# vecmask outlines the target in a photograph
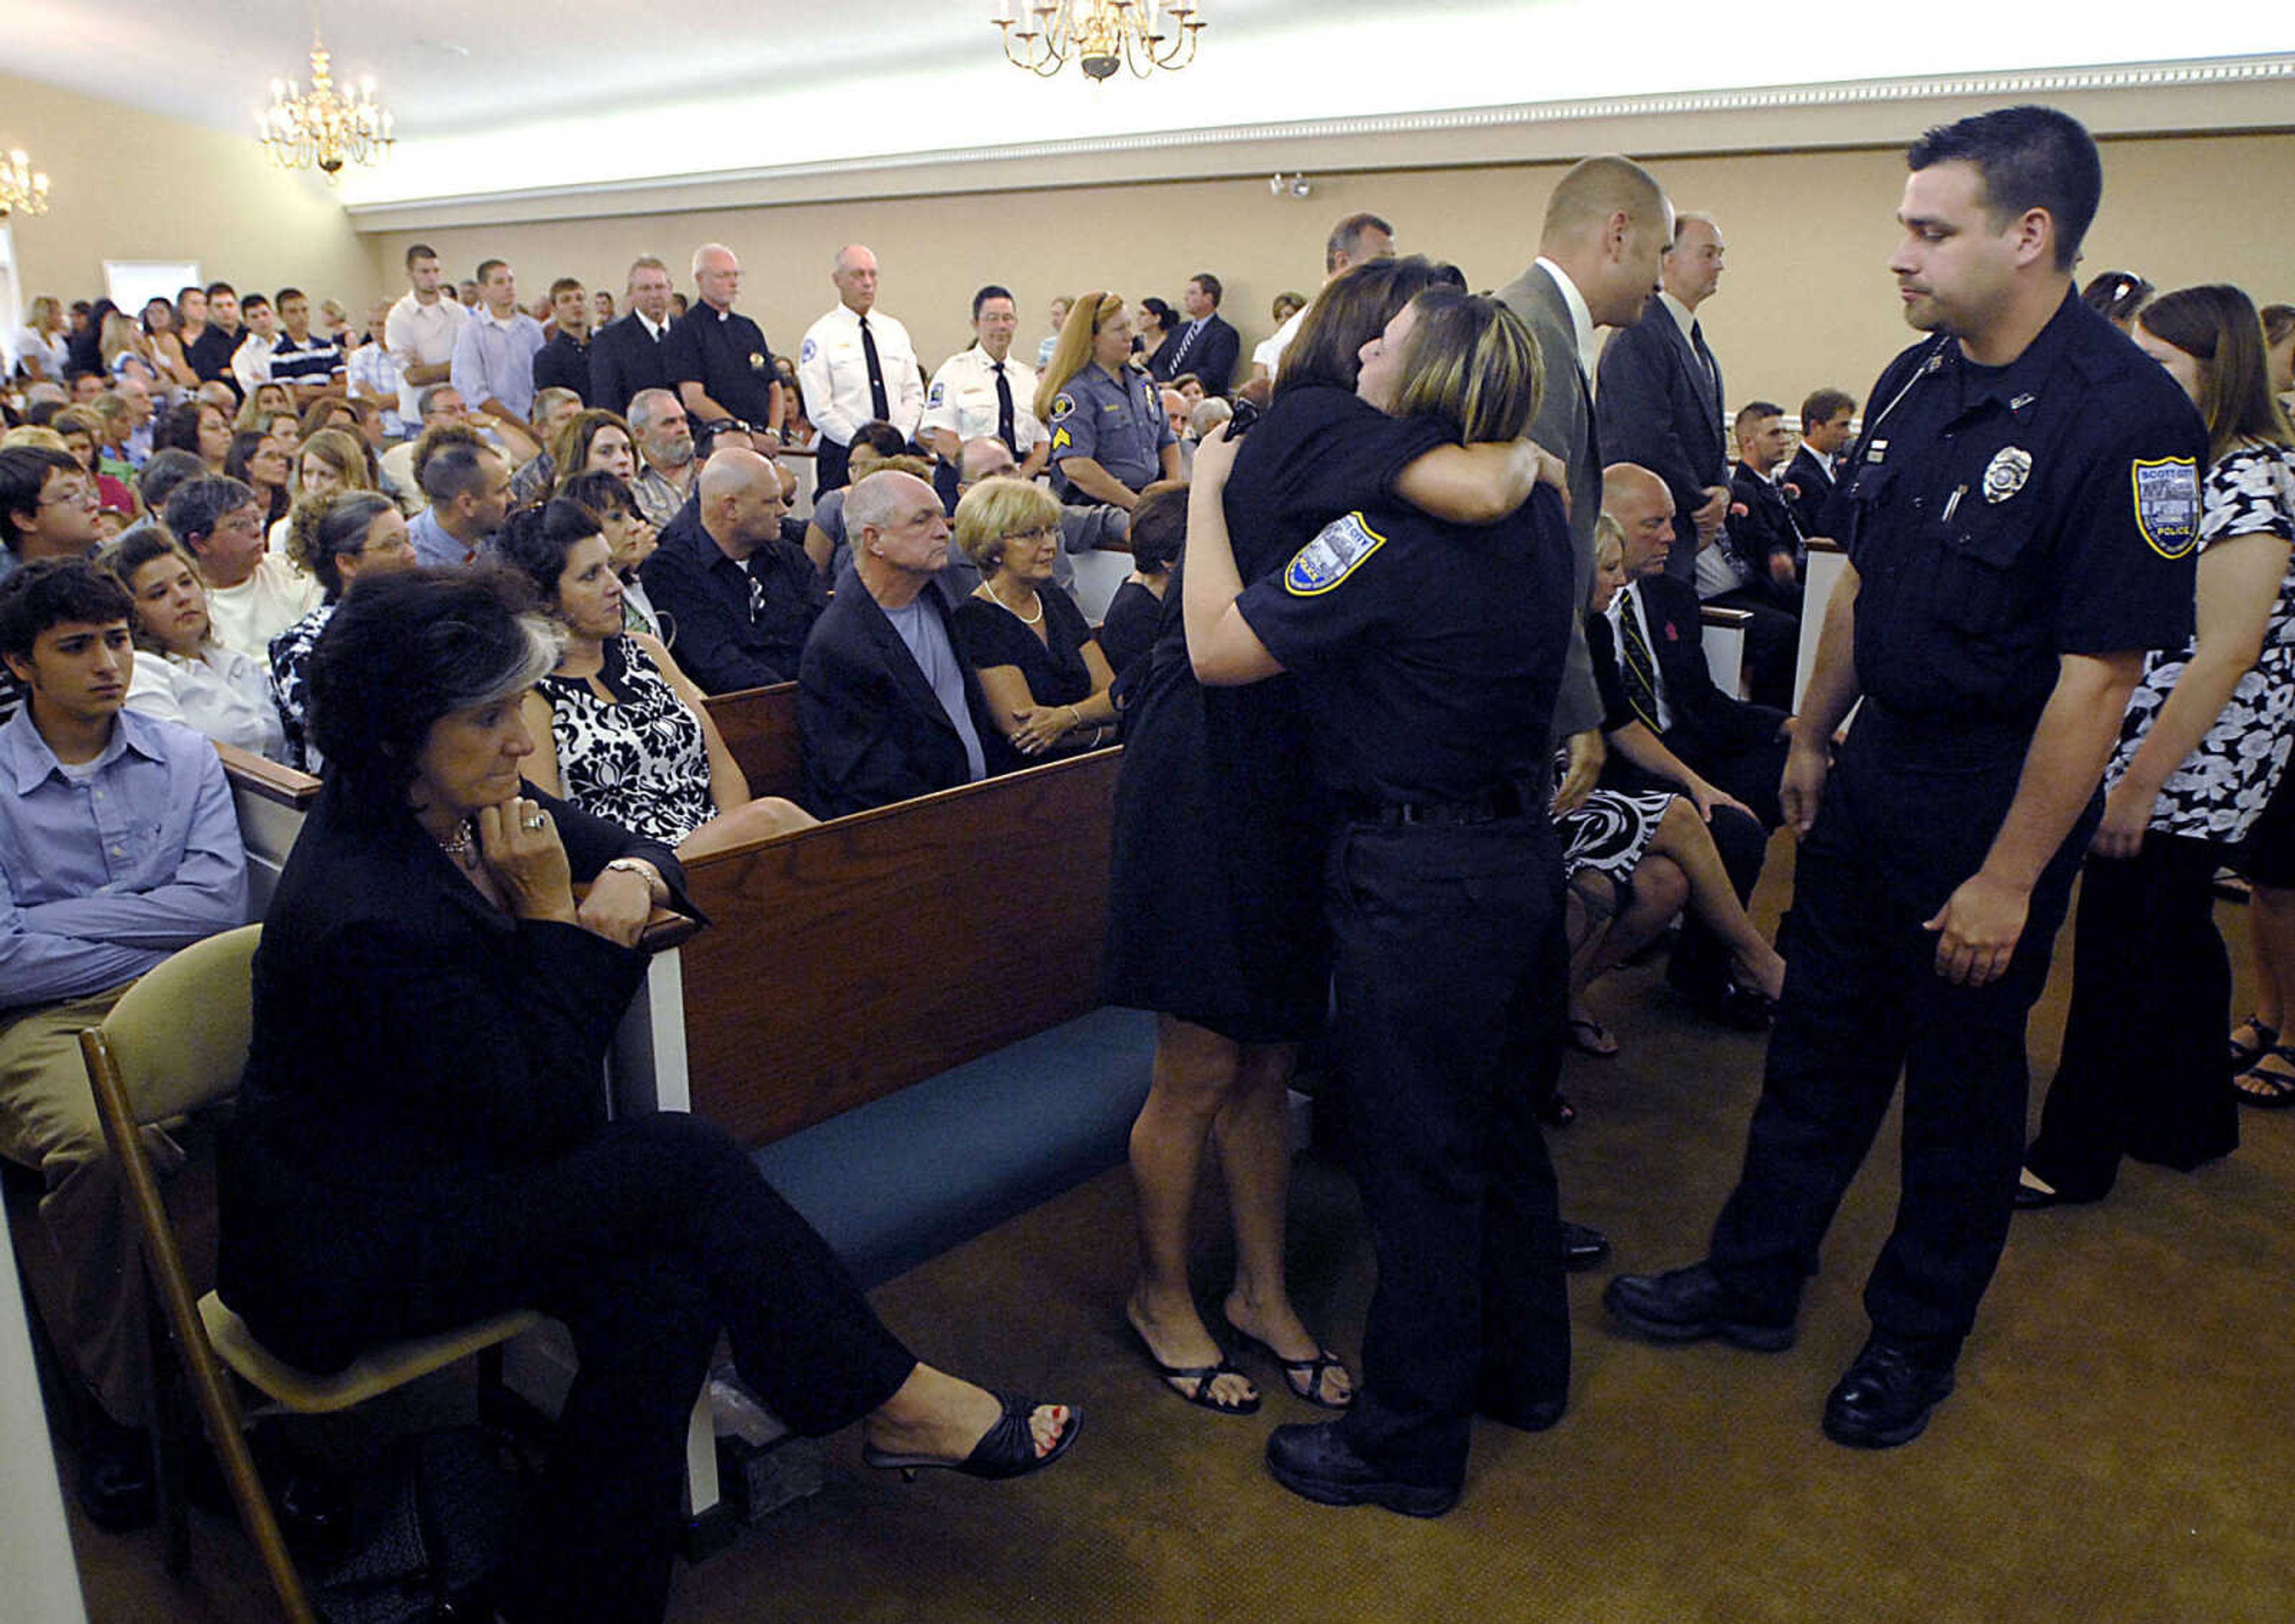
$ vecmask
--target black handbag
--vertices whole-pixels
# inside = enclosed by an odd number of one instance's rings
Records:
[[[313,1605],[327,1624],[443,1624],[446,1620],[490,1620],[523,1511],[527,1484],[502,1442],[482,1428],[459,1425],[402,1440],[387,1452],[380,1467],[357,1486],[345,1550],[313,1587]]]

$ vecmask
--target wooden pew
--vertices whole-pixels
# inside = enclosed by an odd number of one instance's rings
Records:
[[[752,796],[777,796],[802,803],[803,778],[796,712],[796,683],[787,682],[706,697],[705,706],[747,779]]]
[[[262,918],[304,819],[322,787],[319,779],[218,740],[214,745],[224,763],[248,857],[249,922]]]
[[[1721,692],[1732,698],[1744,698],[1744,663],[1746,634],[1754,618],[1751,611],[1708,604],[1701,607],[1702,648],[1713,682]]]
[[[1794,711],[1801,710],[1814,668],[1826,613],[1833,592],[1841,580],[1848,561],[1845,551],[1833,540],[1812,537],[1807,546],[1804,596],[1793,698]]]

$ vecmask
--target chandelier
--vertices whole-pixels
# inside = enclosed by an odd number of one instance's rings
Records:
[[[1123,69],[1143,79],[1159,69],[1177,70],[1191,63],[1203,24],[1199,0],[1182,0],[1167,4],[1159,0],[1019,0],[1019,18],[1013,17],[1013,0],[999,0],[997,23],[1008,61],[1045,78],[1054,77],[1073,60],[1089,79],[1104,82]]]
[[[277,166],[285,169],[318,168],[331,184],[347,161],[371,165],[386,156],[394,141],[392,116],[377,103],[372,78],[363,78],[355,95],[334,84],[331,70],[331,57],[318,36],[314,17],[310,89],[302,91],[296,80],[271,82],[271,107],[256,115],[259,139]]]
[[[47,175],[31,170],[28,154],[21,150],[12,150],[0,164],[0,221],[18,211],[29,216],[45,213],[48,206],[49,180]]]

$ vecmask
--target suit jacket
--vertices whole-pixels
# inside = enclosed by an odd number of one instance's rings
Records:
[[[1215,312],[1205,320],[1197,340],[1183,358],[1178,354],[1188,327],[1183,323],[1166,339],[1148,363],[1150,374],[1163,382],[1189,371],[1200,378],[1208,396],[1227,395],[1240,356],[1240,338],[1237,330]]]
[[[1574,327],[1561,288],[1545,269],[1534,264],[1520,278],[1499,291],[1496,298],[1523,320],[1540,344],[1543,367],[1542,401],[1529,437],[1567,461],[1574,606],[1583,606],[1589,599],[1595,563],[1594,531],[1599,514],[1605,450],[1588,387],[1577,363]],[[1572,614],[1572,631],[1554,720],[1557,739],[1601,726],[1603,712],[1580,614]]]
[[[1728,484],[1726,425],[1718,364],[1711,375],[1658,294],[1652,293],[1637,324],[1613,331],[1604,347],[1597,375],[1598,421],[1607,459],[1638,463],[1664,480],[1676,501],[1676,543],[1666,567],[1669,576],[1686,581],[1694,577],[1697,543],[1692,514],[1703,502],[1703,488]]]
[[[643,389],[672,388],[666,359],[660,352],[667,336],[659,345],[652,339],[634,311],[607,324],[593,336],[590,345],[589,404],[597,408],[625,414],[632,398]]]
[[[1803,538],[1831,535],[1825,518],[1835,486],[1835,478],[1813,451],[1805,445],[1798,447],[1785,473],[1787,498]]]
[[[1702,608],[1694,589],[1668,576],[1641,578],[1638,586],[1652,655],[1659,671],[1661,695],[1670,715],[1664,742],[1693,769],[1710,775],[1718,758],[1776,739],[1787,714],[1774,707],[1750,703],[1722,692],[1712,681],[1703,648]]]
[[[495,1171],[567,1154],[605,1124],[601,1063],[620,1016],[645,973],[647,958],[571,925],[518,920],[487,904],[409,816],[374,824],[348,817],[335,779],[320,794],[282,874],[254,964],[254,1035],[238,1110],[225,1139],[220,1175],[218,1287],[270,1346],[294,1361],[329,1370],[420,1318],[417,1281],[449,1263],[453,1240],[432,1218]],[[614,856],[644,857],[677,889],[683,876],[673,853],[523,784],[520,790],[552,813],[577,881],[593,877]]]
[[[1742,461],[1734,466],[1730,477],[1731,510],[1726,525],[1726,543],[1741,566],[1752,575],[1752,584],[1767,596],[1776,588],[1769,560],[1780,555],[1793,562],[1798,574],[1803,560],[1802,539],[1785,489],[1764,477]]]
[[[798,723],[808,809],[826,820],[960,786],[969,779],[969,763],[961,737],[890,620],[853,572],[848,569],[805,644],[799,667]],[[949,645],[962,673],[969,709],[990,777],[1012,769],[1017,758],[994,722],[976,675],[956,653],[952,630]],[[950,612],[941,593],[928,589],[919,597],[949,630]]]

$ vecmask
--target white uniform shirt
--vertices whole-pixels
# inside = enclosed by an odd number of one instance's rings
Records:
[[[829,440],[848,447],[857,429],[876,416],[858,314],[840,303],[812,325],[803,340],[796,369],[808,418]],[[867,320],[878,350],[891,423],[905,437],[912,438],[920,424],[926,400],[923,376],[905,326],[880,310],[871,310]]]
[[[437,302],[428,306],[421,305],[411,290],[392,306],[386,321],[384,341],[401,373],[398,412],[409,426],[420,424],[419,396],[427,389],[448,381],[445,378],[420,387],[405,380],[404,374],[415,365],[451,365],[456,339],[470,313],[449,293],[442,293]]]
[[[953,431],[960,443],[999,436],[999,406],[994,364],[977,344],[947,360],[933,377],[919,427]],[[1009,355],[1005,363],[1005,377],[1014,400],[1015,455],[1025,460],[1032,448],[1048,437],[1047,429],[1031,411],[1039,381],[1035,370]]]

